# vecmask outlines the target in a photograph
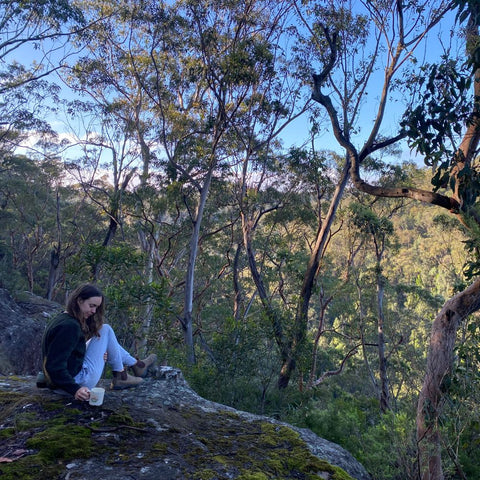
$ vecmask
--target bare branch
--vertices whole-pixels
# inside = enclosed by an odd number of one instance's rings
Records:
[[[339,375],[343,370],[348,359],[357,353],[358,349],[361,345],[361,344],[353,347],[346,355],[343,359],[338,369],[325,372],[316,380],[313,382],[312,387],[318,386],[322,383],[328,378],[332,376]]]

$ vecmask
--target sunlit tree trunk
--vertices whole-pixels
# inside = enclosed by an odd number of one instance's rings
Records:
[[[205,206],[207,200],[214,168],[216,164],[213,161],[209,170],[206,175],[200,192],[200,196],[194,218],[192,218],[192,223],[193,227],[190,241],[189,256],[185,281],[184,310],[182,325],[183,330],[187,356],[187,362],[192,366],[195,362],[195,356],[193,334],[193,316],[192,318],[193,309],[195,267],[198,250],[198,245]]]
[[[313,344],[312,355],[312,360],[310,370],[309,378],[307,388],[311,388],[316,377],[317,364],[318,354],[318,348],[319,342],[321,337],[324,332],[324,328],[325,316],[328,306],[333,298],[333,296],[327,297],[329,298],[324,298],[323,291],[320,296],[320,310],[318,315],[318,319],[317,328]]]
[[[153,318],[153,314],[154,304],[152,298],[147,298],[143,309],[143,313],[141,321],[141,326],[136,345],[136,353],[141,357],[145,356],[148,353],[147,348],[148,338]],[[149,286],[153,283],[154,262],[156,250],[156,232],[152,233],[153,238],[146,238],[145,233],[141,230],[139,233],[140,240],[144,250],[147,254],[145,269],[146,284]]]
[[[456,336],[459,325],[466,317],[480,308],[480,279],[477,279],[471,286],[448,300],[433,322],[427,359],[426,374],[420,394],[417,409],[417,435],[420,475],[421,480],[443,480],[444,476],[442,468],[441,455],[442,448],[439,422],[445,393],[448,389],[449,378],[451,374]]]

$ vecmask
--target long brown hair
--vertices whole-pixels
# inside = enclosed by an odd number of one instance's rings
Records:
[[[99,336],[99,330],[103,324],[103,320],[105,309],[105,299],[101,290],[93,284],[86,283],[78,286],[67,298],[66,309],[68,314],[77,319],[80,323],[81,327],[87,338],[90,338],[94,336]],[[102,301],[94,314],[85,320],[82,317],[78,300],[86,300],[92,297],[101,297]]]

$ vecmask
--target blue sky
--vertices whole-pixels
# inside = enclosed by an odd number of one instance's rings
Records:
[[[455,40],[450,37],[450,30],[453,24],[454,16],[450,15],[446,20],[432,31],[421,50],[416,50],[416,55],[419,61],[435,61],[443,53],[443,49]],[[369,132],[372,124],[372,114],[375,110],[375,100],[381,89],[383,78],[383,73],[380,69],[371,83],[367,92],[368,98],[361,110],[359,126],[360,132],[352,139],[355,145],[360,148]],[[282,131],[281,136],[287,146],[294,145],[299,146],[309,141],[308,134],[309,126],[307,113],[294,121]],[[404,104],[398,97],[397,100],[389,103],[383,124],[382,132],[387,135],[395,135],[398,130],[398,125],[404,108]],[[333,136],[327,122],[321,124],[324,128],[318,138],[316,144],[316,148],[333,150],[340,154],[344,153]],[[24,47],[16,51],[13,58],[26,63],[41,58],[42,54],[40,50],[29,47]],[[53,127],[66,135],[70,133],[65,130],[62,117],[52,118]],[[401,159],[411,159],[412,155],[405,144]],[[56,54],[56,58],[62,58],[64,52],[61,48]],[[68,90],[64,89],[64,95],[69,96]],[[459,48],[455,43],[452,48]],[[391,161],[398,161],[396,158]]]

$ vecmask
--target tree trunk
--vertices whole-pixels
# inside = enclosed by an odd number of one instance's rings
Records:
[[[320,310],[318,316],[317,330],[316,333],[313,346],[312,357],[309,378],[307,386],[308,389],[312,388],[314,382],[316,377],[317,364],[318,352],[318,346],[320,339],[324,332],[324,323],[326,311],[329,304],[333,297],[331,296],[324,300],[323,290],[319,297]]]
[[[347,160],[340,179],[337,185],[327,214],[323,222],[319,218],[321,227],[318,231],[316,241],[305,273],[301,291],[299,297],[295,319],[294,333],[287,350],[287,355],[282,355],[283,363],[280,372],[277,384],[280,389],[287,388],[292,374],[295,368],[295,362],[297,354],[297,350],[302,341],[308,325],[308,312],[312,294],[318,274],[319,265],[331,228],[334,219],[346,186],[350,176],[350,164]]]
[[[53,297],[54,288],[57,282],[58,278],[58,269],[60,262],[60,254],[61,246],[57,245],[52,248],[50,256],[50,263],[47,287],[46,298],[51,301]]]
[[[365,303],[363,300],[363,295],[362,286],[359,278],[357,277],[355,281],[356,288],[358,297],[358,301],[359,323],[359,331],[361,340],[362,354],[366,370],[367,370],[369,377],[376,394],[378,395],[378,391],[379,389],[377,381],[369,360],[368,357],[367,347],[365,339],[365,320],[366,316],[365,307]]]
[[[46,297],[48,300],[52,300],[55,286],[58,280],[58,271],[60,263],[60,258],[62,247],[62,228],[60,218],[60,195],[57,189],[56,196],[56,212],[57,234],[57,245],[53,247],[51,252],[49,274],[48,278],[47,287]]]
[[[152,298],[148,297],[145,304],[141,327],[136,343],[136,352],[139,357],[143,357],[147,355],[147,349],[148,339],[153,317],[154,304]],[[146,279],[146,283],[150,286],[153,282],[153,278],[154,262],[158,232],[154,232],[151,237],[147,239],[144,231],[140,230],[139,233],[140,243],[147,254],[147,258],[144,272]]]
[[[473,284],[447,301],[433,322],[427,359],[426,374],[419,397],[417,408],[417,438],[419,461],[419,475],[422,480],[444,480],[441,459],[441,434],[439,428],[439,421],[444,395],[447,389],[453,361],[453,355],[457,331],[460,324],[467,316],[480,308],[480,279],[477,279]]]
[[[195,267],[198,249],[198,244],[200,236],[200,229],[203,218],[203,214],[208,195],[214,168],[214,162],[212,162],[200,192],[200,196],[197,208],[193,222],[193,229],[190,241],[190,249],[185,284],[184,309],[184,314],[182,324],[187,354],[187,361],[189,365],[195,364],[195,357],[193,337],[192,315],[193,309],[194,283]]]
[[[379,376],[380,374],[380,409],[383,414],[390,409],[390,400],[389,385],[387,371],[387,363],[385,353],[384,319],[383,299],[384,295],[384,281],[380,269],[380,265],[376,266],[379,270],[377,276],[377,298],[378,318],[377,322],[378,338]]]
[[[237,245],[232,268],[233,278],[234,298],[234,302],[233,315],[236,323],[239,320],[244,302],[243,293],[240,283],[239,274],[239,267],[240,255],[242,251],[243,243],[239,242]]]

